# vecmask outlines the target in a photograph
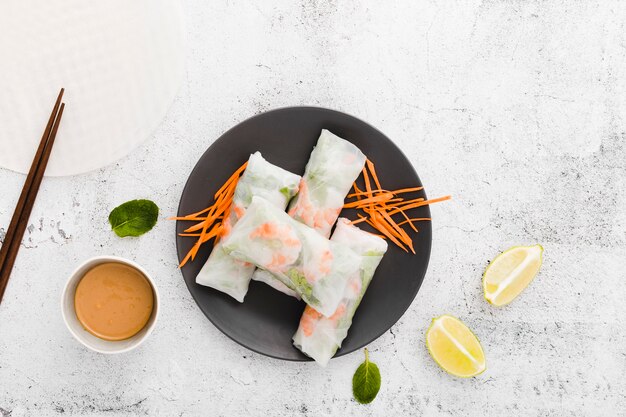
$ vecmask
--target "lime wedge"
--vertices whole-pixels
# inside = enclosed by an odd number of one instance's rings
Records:
[[[543,247],[539,245],[531,246],[517,246],[509,249],[496,257],[488,266],[483,276],[483,286],[485,299],[490,303],[497,306],[502,306],[507,304],[514,300],[530,283],[534,278],[538,272],[542,263]]]
[[[437,364],[450,374],[460,377],[466,378],[475,376],[481,373],[486,369],[485,356],[482,348],[478,339],[467,326],[458,319],[449,315],[444,315],[434,319],[426,334],[426,344],[429,352]]]

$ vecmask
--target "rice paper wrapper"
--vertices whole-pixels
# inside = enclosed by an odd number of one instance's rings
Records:
[[[351,276],[344,292],[343,297],[336,311],[328,318],[309,306],[306,307],[297,330],[293,338],[295,346],[322,366],[326,366],[329,361],[340,347],[347,334],[352,323],[352,319],[374,275],[375,271],[387,250],[387,243],[379,237],[362,230],[351,224],[348,219],[340,218],[331,240],[348,246],[361,257],[359,270]]]
[[[281,210],[285,209],[289,200],[294,196],[298,189],[300,176],[292,173],[270,163],[263,158],[259,151],[250,156],[247,166],[235,189],[231,210],[224,222],[225,236],[229,235],[232,228],[245,213],[255,195],[261,197],[271,205]],[[229,256],[222,248],[223,237],[214,247],[207,261],[196,278],[196,283],[216,289],[229,295],[238,301],[242,303],[248,290],[250,280],[255,268],[252,264],[239,261]]]
[[[322,314],[330,316],[335,312],[342,298],[348,281],[360,268],[361,258],[346,245],[328,240],[311,228],[295,220],[263,198],[255,197],[245,214],[233,228],[229,236],[223,240],[223,247],[231,256],[242,261],[251,263],[272,273],[286,285],[293,287],[307,304],[313,307]]]

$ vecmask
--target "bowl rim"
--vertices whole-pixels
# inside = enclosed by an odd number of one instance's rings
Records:
[[[104,354],[117,354],[131,351],[139,346],[150,336],[158,320],[160,307],[160,296],[156,284],[150,274],[139,264],[129,259],[113,255],[98,255],[87,259],[80,263],[72,272],[67,279],[62,291],[61,298],[61,311],[64,323],[71,334],[82,345],[93,351]],[[140,336],[137,334],[118,342],[133,340],[131,344],[123,348],[116,350],[103,350],[91,344],[76,333],[70,325],[70,321],[76,320],[80,323],[75,314],[75,309],[66,308],[66,300],[71,291],[70,289],[75,282],[83,277],[87,270],[79,277],[80,272],[85,268],[89,266],[93,267],[106,262],[118,262],[133,267],[144,275],[148,281],[153,291],[154,297],[153,311],[152,316],[144,327],[147,330]],[[115,345],[118,341],[108,341],[100,339]],[[74,313],[74,317],[70,316]]]

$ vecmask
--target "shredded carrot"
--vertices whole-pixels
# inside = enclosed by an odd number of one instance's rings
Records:
[[[413,225],[413,223],[421,221],[430,221],[433,219],[429,218],[406,218],[408,219],[401,222],[397,224],[400,226],[401,226],[408,223],[408,224]],[[413,230],[417,231],[416,229]],[[402,212],[401,212],[401,213],[405,214]]]
[[[368,159],[366,159],[366,163],[367,167],[370,171],[372,175],[372,177],[378,189],[382,189],[375,170],[374,165],[372,161]]]
[[[167,219],[170,220],[179,220],[177,219],[184,220],[188,220],[186,219],[192,220],[207,212],[210,208],[211,207],[209,207],[198,212],[190,214],[186,216],[176,217],[171,217]]]
[[[218,223],[220,224],[214,226],[209,232],[204,235],[202,244],[203,243],[209,240],[214,237],[218,236],[222,231],[223,227],[222,223]],[[202,233],[179,233],[178,235],[180,236],[187,237],[200,237]]]
[[[411,238],[408,235],[404,230],[396,224],[396,223],[389,215],[386,211],[380,211],[380,213],[384,219],[391,227],[393,229],[399,234],[398,238],[402,239],[402,241],[406,243],[414,254],[415,254]]]
[[[417,198],[409,200],[404,200],[398,203],[395,203],[389,204],[389,207],[401,207],[418,202],[425,201],[425,199],[423,198]]]
[[[356,183],[353,183],[353,186],[354,192],[352,196],[356,197],[356,198],[359,202],[362,198],[361,195],[362,191],[357,187]]]
[[[391,214],[393,214],[399,211],[404,211],[410,209],[419,207],[431,204],[438,202],[449,200],[451,199],[451,196],[447,196],[423,201],[420,201],[400,207],[397,207],[393,209]]]
[[[214,237],[218,237],[222,230],[223,229],[222,224],[218,224],[220,225],[215,225],[209,232],[205,234],[202,238],[201,244],[206,242]]]
[[[193,249],[192,247],[192,250],[189,251],[185,257],[181,262],[179,265],[179,268],[181,268],[188,262],[191,257]]]
[[[360,223],[361,223],[367,220],[367,218],[365,217],[361,217],[360,219],[351,221],[350,224],[354,225]]]
[[[409,225],[413,231],[418,232],[417,228],[415,227],[413,223],[409,221]],[[409,220],[409,218],[407,214],[402,211],[398,212],[407,220]],[[406,222],[407,221],[403,222],[402,223],[401,225],[399,222],[398,226],[400,226]]]
[[[370,182],[366,167],[364,167],[362,172],[363,174],[366,191],[370,193],[371,196],[372,191]],[[373,210],[373,205],[370,201],[370,203],[368,203],[368,207],[372,210]]]
[[[193,232],[202,229],[206,224],[210,225],[216,220],[223,215],[226,216],[228,213],[228,209],[230,205],[229,201],[224,199],[219,201],[215,203],[212,209],[204,220],[197,224],[186,229],[185,228],[185,232]],[[232,194],[230,198],[232,201]]]
[[[395,236],[393,236],[387,228],[379,223],[368,219],[367,223],[384,234],[386,236],[394,243],[406,252],[408,252],[407,250],[402,243],[399,242]]]
[[[393,200],[393,196],[390,192],[389,194],[383,194],[371,197],[366,198],[362,200],[350,203],[346,203],[343,208],[353,208],[362,206],[364,204],[384,202]]]
[[[198,239],[180,263],[179,267],[183,267],[189,260],[193,261],[202,245],[215,237],[215,243],[221,237],[224,231],[223,221],[229,216],[235,189],[241,175],[247,166],[247,161],[235,171],[218,190],[214,195],[214,200],[213,204],[206,208],[195,213],[184,216],[179,216],[171,217],[172,220],[187,221],[194,221],[198,223],[185,229],[179,236],[194,237]]]
[[[174,217],[169,217],[168,220],[172,220],[189,221],[203,221],[207,219],[207,217],[198,216],[198,217],[183,216],[179,217],[173,216]],[[219,220],[223,218],[223,216],[218,216],[217,219]]]
[[[370,194],[372,193],[372,191],[369,176],[366,168],[363,168],[362,172],[364,179],[366,191]]]
[[[237,182],[241,173],[246,169],[248,162],[246,161],[243,165],[236,170],[218,190],[215,194],[214,197],[215,199],[231,186]]]
[[[394,194],[400,194],[404,193],[420,191],[423,190],[423,187],[415,187],[411,188],[407,188],[396,190],[393,191]]]
[[[429,221],[431,218],[424,218],[410,217],[406,211],[416,208],[450,199],[450,196],[427,200],[423,198],[405,198],[400,195],[421,191],[424,187],[410,187],[393,190],[387,190],[382,187],[375,169],[374,163],[368,159],[362,171],[364,190],[360,189],[355,181],[353,185],[354,192],[350,193],[346,198],[352,198],[356,200],[345,202],[344,207],[362,211],[365,215],[357,213],[358,219],[351,221],[351,225],[365,222],[381,233],[381,237],[387,238],[406,252],[410,251],[415,254],[413,240],[402,226],[407,224],[415,233],[419,232],[414,223],[421,221]],[[393,216],[401,215],[404,219],[398,222]]]
[[[391,191],[384,189],[376,189],[371,191],[371,193],[366,191],[359,190],[347,195],[347,199],[348,198],[363,196],[370,196],[370,194],[391,194],[394,196],[400,194],[419,191],[423,189],[423,187],[416,187],[412,188],[408,188],[397,190]],[[358,189],[358,187],[355,188]]]
[[[352,193],[346,196],[349,198],[360,196],[369,196],[370,194],[369,192],[358,190],[360,191]],[[373,190],[372,193],[385,194],[391,194],[391,192],[386,190]]]

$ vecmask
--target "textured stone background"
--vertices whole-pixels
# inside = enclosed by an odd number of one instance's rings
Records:
[[[626,300],[624,262],[626,258],[626,3],[618,1],[396,1],[186,1],[188,64],[185,82],[167,118],[146,144],[117,164],[83,176],[45,179],[0,314],[0,416],[95,415],[267,415],[271,416],[378,415],[476,416],[481,415],[566,416],[626,416]],[[259,356],[230,341],[207,321],[192,300],[176,268],[172,223],[163,219],[174,212],[186,178],[202,151],[230,126],[254,114],[277,107],[301,104],[319,105],[349,112],[379,127],[407,153],[432,195],[451,193],[455,201],[434,207],[434,248],[427,277],[411,308],[392,330],[370,345],[371,356],[382,369],[383,385],[375,403],[361,407],[351,397],[351,376],[362,359],[361,352],[334,360],[326,370],[312,364],[287,363]],[[59,296],[66,277],[81,259],[100,254],[115,254],[137,259],[156,276],[164,305],[158,329],[143,347],[126,355],[104,356],[87,351],[71,338],[60,317]],[[470,325],[481,339],[487,355],[488,370],[476,379],[458,380],[440,371],[424,348],[424,334],[432,317],[444,313],[457,315]],[[510,245],[537,243],[545,246],[545,263],[537,279],[515,303],[503,309],[491,308],[481,297],[480,277],[488,261]],[[162,209],[161,220],[152,232],[140,238],[120,240],[108,230],[107,214],[117,204],[138,197],[153,198]],[[8,225],[24,176],[0,169],[0,225]]]

